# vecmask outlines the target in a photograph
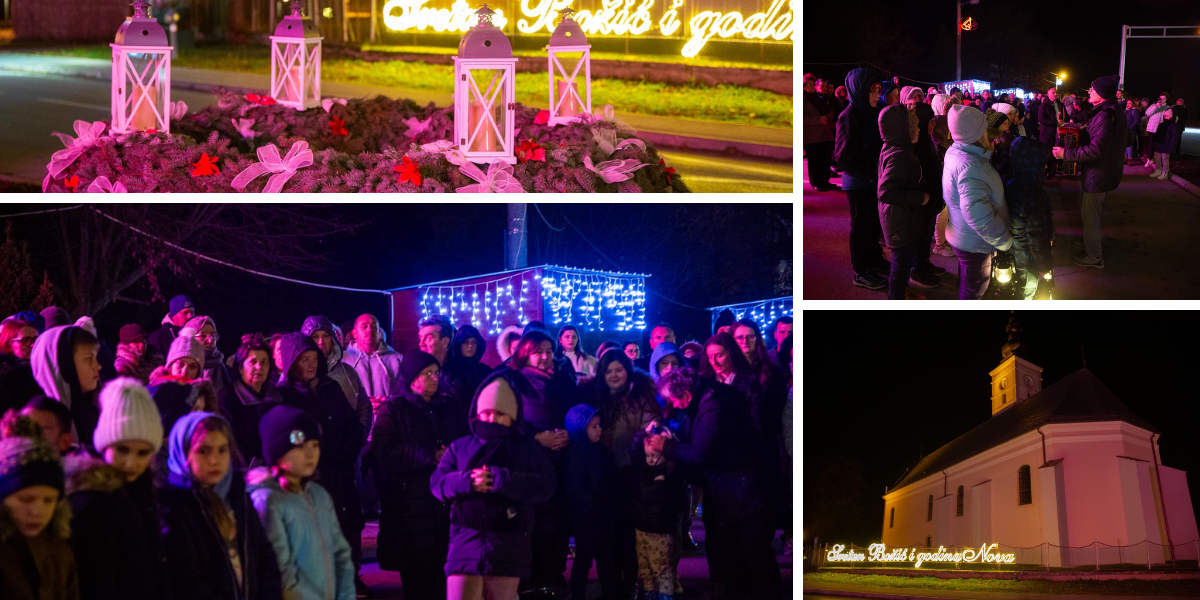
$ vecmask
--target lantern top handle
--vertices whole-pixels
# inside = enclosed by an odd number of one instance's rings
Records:
[[[149,4],[146,0],[137,0],[131,4],[134,9],[134,18],[149,18],[148,12]]]
[[[465,33],[460,40],[457,58],[478,59],[513,59],[511,43],[501,30],[494,25],[491,20],[495,12],[485,4],[476,11],[478,19],[477,24]]]
[[[145,0],[135,0],[132,4],[134,11],[134,15],[128,18],[119,26],[114,42],[114,46],[145,47],[156,47],[169,48],[170,44],[165,31],[161,25],[148,14],[149,3]]]
[[[302,18],[302,3],[298,0],[293,0],[290,4],[290,12],[291,16],[295,17]]]
[[[552,33],[546,48],[563,47],[575,47],[589,45],[585,33],[579,23],[573,20],[574,10],[567,8],[561,11],[562,18]]]
[[[281,19],[274,32],[273,37],[281,38],[310,39],[322,38],[320,33],[312,19],[303,17],[301,0],[292,0],[289,5],[290,14]]]
[[[477,17],[478,15],[478,23],[481,24],[485,23],[492,26],[492,19],[495,13],[485,2],[476,12]]]

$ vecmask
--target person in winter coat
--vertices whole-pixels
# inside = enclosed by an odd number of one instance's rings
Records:
[[[1013,242],[1013,256],[1018,275],[1016,281],[1019,286],[1023,281],[1024,299],[1049,298],[1053,287],[1051,245],[1054,235],[1053,211],[1049,198],[1044,189],[1043,167],[1050,151],[1049,147],[1034,138],[1023,136],[1013,141],[1010,151],[1012,175],[1005,188],[1005,198],[1009,208],[1010,226]]]
[[[328,376],[338,383],[347,399],[356,413],[366,435],[371,429],[373,410],[367,391],[356,371],[345,363],[343,359],[345,355],[340,341],[335,334],[336,328],[330,319],[320,315],[306,318],[300,330],[303,335],[309,336],[325,356],[328,368]]]
[[[916,113],[908,110],[904,105],[887,106],[880,114],[878,127],[884,143],[878,166],[878,210],[885,241],[892,254],[888,299],[903,300],[911,277],[914,284],[923,287],[936,287],[936,283],[929,283],[920,278],[923,274],[913,272],[917,268],[915,249],[922,227],[922,207],[929,202],[929,195],[923,191],[921,163],[913,151],[914,143],[919,136],[918,119]]]
[[[577,328],[572,325],[564,325],[558,332],[555,354],[557,358],[565,358],[569,361],[577,377],[584,378],[590,378],[594,376],[598,358],[589,354],[582,348],[581,341]]]
[[[1126,100],[1125,113],[1127,127],[1130,134],[1128,137],[1125,155],[1125,165],[1131,165],[1137,156],[1141,156],[1140,136],[1136,134],[1140,125],[1143,113],[1134,100]]]
[[[1188,112],[1183,98],[1177,98],[1173,111],[1176,122],[1176,133],[1175,150],[1173,154],[1177,157],[1182,151],[1182,136],[1188,120]]]
[[[191,299],[184,295],[176,295],[169,301],[169,309],[162,321],[162,326],[147,338],[148,351],[152,351],[146,356],[150,364],[155,367],[165,364],[161,361],[169,354],[172,341],[176,338],[179,332],[195,314],[195,306]]]
[[[117,374],[122,377],[130,377],[141,381],[144,386],[149,383],[149,376],[153,368],[145,358],[147,343],[147,336],[141,326],[136,324],[129,324],[122,327],[119,333],[119,339],[114,366]]]
[[[726,598],[778,598],[782,592],[779,568],[771,543],[775,534],[771,516],[768,479],[774,475],[762,469],[769,451],[756,432],[752,418],[735,390],[719,383],[703,385],[691,373],[681,370],[669,374],[660,381],[659,390],[675,407],[688,408],[695,401],[698,405],[692,424],[690,441],[673,440],[662,434],[650,435],[647,441],[647,451],[661,451],[664,457],[700,470],[705,484],[703,518],[707,538],[709,574],[714,584],[714,596],[723,593]]]
[[[70,409],[74,435],[84,449],[92,451],[92,436],[98,421],[100,411],[96,400],[100,386],[100,365],[97,359],[99,344],[95,336],[81,327],[69,326],[59,326],[48,329],[37,338],[32,349],[31,364],[34,377],[46,396],[58,400]]]
[[[155,369],[151,374],[148,389],[153,397],[162,420],[164,431],[170,431],[176,421],[185,414],[195,411],[216,412],[220,403],[211,382],[200,377],[204,354],[202,345],[190,336],[184,335],[173,339],[167,359],[167,366]]]
[[[373,315],[363,314],[356,319],[354,327],[355,345],[345,351],[343,361],[356,371],[366,390],[372,406],[377,406],[390,396],[403,390],[400,380],[401,355],[386,343],[377,319]]]
[[[1008,209],[1005,202],[1003,184],[999,175],[989,162],[992,150],[987,134],[987,122],[983,114],[970,107],[953,107],[949,116],[950,130],[955,143],[947,154],[942,180],[943,194],[950,211],[950,224],[947,230],[947,237],[954,249],[960,265],[959,299],[981,299],[986,290],[990,279],[992,255],[996,251],[1008,251],[1013,243],[1008,227]]]
[[[879,271],[890,271],[890,266],[883,257],[878,241],[882,231],[878,217],[878,167],[882,141],[878,134],[878,116],[883,107],[879,94],[882,89],[877,73],[869,69],[859,68],[850,71],[846,77],[846,86],[849,91],[850,105],[838,116],[836,133],[835,154],[838,166],[842,169],[841,187],[846,193],[850,208],[850,253],[855,285],[869,289],[883,289],[888,282],[875,273]]]
[[[363,432],[357,415],[342,392],[339,384],[328,377],[325,356],[311,339],[298,332],[284,335],[279,344],[283,367],[279,381],[276,385],[286,405],[301,409],[313,416],[322,426],[323,443],[317,480],[333,498],[342,532],[350,545],[356,567],[361,565],[361,536],[364,525],[359,494],[355,484],[354,467],[365,444]]]
[[[534,440],[520,433],[514,426],[522,421],[521,405],[510,385],[511,370],[492,373],[483,383],[471,404],[470,434],[451,443],[430,479],[431,490],[437,499],[451,505],[450,545],[444,571],[447,576],[447,599],[468,600],[482,597],[500,600],[516,600],[520,579],[532,574],[531,538],[534,526],[534,505],[550,500],[556,489],[556,474],[544,448]]]
[[[641,586],[646,600],[670,600],[674,597],[678,581],[677,568],[681,550],[678,536],[686,505],[687,484],[684,478],[682,465],[665,457],[662,452],[650,446],[648,434],[660,431],[669,441],[674,434],[656,425],[636,436],[633,452],[638,482],[635,497],[635,517],[637,552]]]
[[[900,86],[894,81],[886,81],[882,82],[881,87],[880,99],[883,104],[879,107],[881,108],[899,103],[899,94]]]
[[[810,184],[814,191],[823,192],[835,189],[829,184],[830,166],[834,137],[829,125],[836,117],[826,99],[817,93],[812,74],[804,74],[803,110],[804,126],[803,132],[804,156],[807,161]]]
[[[655,383],[664,375],[669,372],[686,366],[687,362],[683,354],[679,351],[674,343],[670,342],[661,342],[654,350],[651,356],[651,367],[650,374]],[[658,405],[662,406],[661,399]]]
[[[458,330],[451,345],[451,359],[444,365],[442,379],[447,385],[446,389],[439,388],[441,393],[454,399],[456,406],[462,408],[460,423],[465,424],[468,420],[467,412],[471,401],[480,383],[492,372],[493,368],[481,361],[487,349],[486,342],[478,329],[470,325],[463,325]]]
[[[308,413],[288,406],[276,406],[265,414],[260,425],[261,453],[271,466],[256,468],[247,474],[247,489],[267,538],[274,549],[281,577],[282,595],[285,600],[353,600],[355,596],[355,569],[349,545],[341,532],[332,498],[321,485],[311,480],[319,462],[321,435],[320,425]]]
[[[1052,147],[1055,158],[1080,163],[1081,183],[1081,209],[1083,225],[1083,253],[1072,257],[1074,263],[1081,266],[1102,269],[1104,265],[1101,240],[1101,215],[1105,194],[1117,188],[1122,178],[1125,141],[1129,134],[1126,121],[1119,112],[1115,102],[1115,93],[1119,79],[1115,74],[1094,80],[1089,91],[1089,101],[1093,106],[1087,126],[1087,143],[1074,148]]]
[[[984,90],[982,93],[982,105],[979,107],[982,112],[986,113],[997,101],[990,90]]]
[[[1155,164],[1155,169],[1149,176],[1161,180],[1167,179],[1169,175],[1170,156],[1178,151],[1179,132],[1183,127],[1174,114],[1175,108],[1169,108],[1162,113],[1163,117],[1155,132],[1153,143]]]
[[[248,469],[266,465],[261,454],[262,442],[259,433],[259,426],[262,416],[273,407],[283,402],[282,394],[268,381],[271,364],[270,352],[266,342],[260,334],[250,334],[243,336],[241,345],[235,355],[231,371],[233,382],[216,395],[221,415],[229,422],[241,460],[239,465]]]
[[[1025,122],[1026,136],[1036,139],[1040,139],[1039,118],[1039,112],[1041,104],[1044,101],[1041,93],[1037,94],[1027,102],[1025,116]]]
[[[39,334],[34,326],[26,322],[10,318],[0,325],[0,415],[10,409],[18,409],[30,399],[43,393],[33,375],[30,361],[34,343]]]
[[[570,576],[571,596],[579,600],[584,600],[589,571],[595,561],[603,598],[614,598],[621,588],[621,577],[615,563],[614,508],[619,500],[616,494],[617,484],[617,472],[612,452],[601,444],[602,416],[598,410],[584,403],[569,409],[566,419],[566,427],[572,443],[566,452],[565,480],[571,527],[575,541],[575,557]]]
[[[70,544],[70,507],[64,493],[64,472],[59,454],[45,442],[37,423],[10,410],[0,420],[0,501],[4,505],[0,511],[0,596],[8,600],[79,600],[80,593],[75,560]]]
[[[938,95],[933,98],[931,105],[935,114],[932,137],[939,159],[937,169],[938,177],[936,181],[929,181],[930,186],[937,185],[936,197],[941,200],[940,209],[935,221],[934,240],[934,245],[931,252],[940,256],[954,256],[954,250],[946,240],[945,231],[949,216],[944,200],[941,199],[940,176],[946,153],[953,144],[948,125],[948,112],[951,106],[961,103],[957,96],[949,95]],[[931,191],[931,201],[934,196]]]
[[[211,600],[216,598],[242,600],[282,600],[281,577],[274,549],[265,533],[246,490],[244,477],[232,468],[233,440],[228,424],[216,413],[196,412],[180,417],[168,435],[168,482],[159,489],[162,532],[170,579],[177,600]]]
[[[1039,129],[1039,141],[1049,147],[1057,146],[1057,129],[1066,122],[1066,114],[1062,103],[1057,100],[1057,89],[1049,88],[1046,94],[1046,99],[1040,103],[1037,118]],[[1054,175],[1056,166],[1056,159],[1047,163],[1047,174],[1051,179]]]
[[[19,411],[19,415],[30,417],[40,426],[45,441],[59,452],[60,456],[65,457],[70,455],[87,453],[76,442],[72,432],[72,421],[69,409],[58,401],[39,394],[26,403]]]
[[[446,597],[444,561],[449,545],[449,507],[434,496],[429,487],[430,478],[449,445],[468,432],[467,415],[451,411],[451,399],[439,393],[439,362],[430,354],[415,349],[405,353],[403,364],[404,380],[409,382],[409,389],[403,394],[391,397],[380,407],[371,436],[371,447],[380,468],[380,493],[382,509],[379,525],[378,560],[381,570],[399,571],[406,598],[440,600]]]
[[[101,413],[94,437],[95,448],[103,458],[103,462],[87,454],[65,457],[66,491],[71,508],[71,543],[76,559],[81,599],[86,600],[110,599],[115,600],[137,599],[154,600],[171,597],[150,465],[163,442],[163,431],[159,415],[150,394],[137,379],[120,378],[107,383],[100,395]]]
[[[208,316],[199,316],[191,318],[180,331],[178,335],[182,336],[190,334],[201,343],[204,349],[204,356],[202,366],[202,377],[212,382],[215,391],[219,392],[229,385],[231,378],[226,367],[224,354],[217,348],[216,343],[219,337],[214,320]]]
[[[916,273],[912,279],[926,284],[938,285],[940,276],[944,274],[946,270],[933,264],[930,259],[934,242],[937,218],[944,208],[940,183],[942,168],[942,159],[933,137],[936,126],[934,109],[924,102],[916,103],[912,111],[917,115],[918,137],[913,149],[921,165],[923,188],[931,200],[921,208],[921,225],[915,249]]]
[[[1010,142],[1017,137],[1013,131],[1013,122],[1006,113],[996,109],[1009,106],[1003,103],[994,103],[992,109],[985,113],[985,118],[988,123],[987,135],[992,144],[992,155],[989,161],[992,166],[1000,175],[1002,181],[1007,181],[1011,175],[1011,167],[1008,154]]]

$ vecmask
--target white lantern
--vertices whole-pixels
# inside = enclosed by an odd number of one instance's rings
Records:
[[[322,38],[312,19],[302,17],[300,0],[292,0],[291,5],[291,14],[282,19],[270,37],[272,50],[270,95],[278,104],[300,110],[317,107],[321,105],[320,76]]]
[[[119,28],[112,46],[113,57],[112,70],[111,129],[114,133],[153,130],[169,133],[171,48],[164,30],[147,12],[148,1],[138,0],[132,4],[135,12]]]
[[[549,82],[549,125],[556,125],[573,121],[591,112],[590,46],[580,25],[572,19],[573,11],[569,8],[562,11],[562,19],[553,32],[547,45]],[[579,91],[583,87],[583,96]]]
[[[501,30],[491,23],[493,12],[486,4],[477,11],[478,23],[461,37],[458,54],[454,59],[455,103],[454,108],[455,139],[466,158],[474,163],[492,163],[502,161],[512,164],[516,163],[514,143],[515,88],[514,77],[516,60],[513,56],[511,44]]]

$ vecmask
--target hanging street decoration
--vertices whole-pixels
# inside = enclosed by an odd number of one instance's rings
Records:
[[[869,545],[867,554],[852,550],[845,552],[845,545],[839,544],[833,546],[826,556],[828,562],[913,562],[915,568],[920,568],[925,563],[997,563],[1010,564],[1015,562],[1015,554],[1011,553],[1004,554],[992,552],[999,544],[984,544],[977,550],[969,548],[959,551],[949,551],[941,545],[936,552],[918,552],[916,548],[894,548],[889,551],[883,543]]]
[[[772,326],[777,318],[785,316],[793,316],[793,297],[789,296],[772,299],[718,306],[708,308],[714,326],[719,315],[723,310],[728,309],[732,311],[737,319],[751,318],[764,330]]]
[[[977,24],[970,16],[962,22],[962,29],[965,31],[969,31],[977,29]]]

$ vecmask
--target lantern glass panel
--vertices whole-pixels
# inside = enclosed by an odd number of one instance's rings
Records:
[[[127,130],[141,131],[160,128],[160,121],[165,124],[165,95],[160,88],[166,77],[165,72],[166,66],[162,54],[140,53],[126,53],[123,85],[125,93],[124,100],[128,123]]]
[[[484,68],[466,70],[469,85],[468,102],[468,128],[466,134],[468,150],[472,152],[502,152],[507,150],[503,147],[507,112],[505,108],[507,100],[504,96],[505,70]]]
[[[580,88],[586,85],[586,76],[582,62],[584,56],[582,52],[555,52],[550,55],[555,63],[553,67],[555,115],[563,117],[572,117],[585,112],[585,90]]]

